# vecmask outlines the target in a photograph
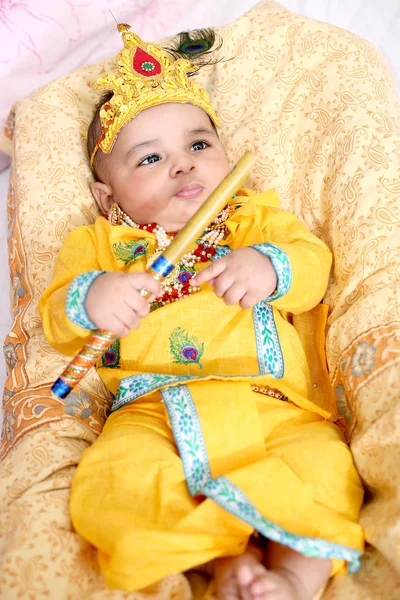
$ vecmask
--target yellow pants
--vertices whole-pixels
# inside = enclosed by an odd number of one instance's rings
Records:
[[[84,453],[73,482],[71,501],[72,520],[77,532],[98,548],[101,568],[108,587],[138,590],[156,582],[166,575],[185,571],[218,557],[237,555],[243,552],[254,528],[207,497],[189,495],[184,470],[164,404],[158,392],[128,405],[111,414],[98,441]],[[363,489],[353,464],[352,457],[339,429],[318,415],[304,410],[290,403],[254,393],[249,386],[214,381],[191,389],[202,426],[213,477],[226,476],[265,518],[296,536],[310,536],[359,550],[363,550],[363,534],[357,520],[363,497]],[[234,389],[241,391],[236,403]]]

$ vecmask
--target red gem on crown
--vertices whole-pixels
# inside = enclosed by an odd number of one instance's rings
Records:
[[[156,59],[139,47],[137,47],[135,53],[133,61],[133,69],[138,73],[145,76],[151,77],[157,75],[161,73],[161,64]]]

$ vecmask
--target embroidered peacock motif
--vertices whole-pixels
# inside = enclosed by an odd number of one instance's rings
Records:
[[[102,366],[110,368],[120,368],[120,342],[117,338],[112,345],[102,357]]]
[[[179,364],[184,364],[197,363],[203,369],[200,360],[204,352],[204,342],[200,342],[196,337],[191,335],[181,327],[175,328],[170,337],[170,350],[173,357],[173,362]]]
[[[139,239],[126,242],[122,242],[114,243],[112,247],[114,254],[118,260],[122,261],[126,265],[134,261],[141,256],[145,255],[147,251],[148,244],[148,240],[144,239]]]

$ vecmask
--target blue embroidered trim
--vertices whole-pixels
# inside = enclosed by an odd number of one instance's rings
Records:
[[[355,549],[319,538],[295,535],[289,532],[282,527],[267,519],[260,513],[238,487],[225,477],[221,476],[211,481],[207,482],[202,491],[204,495],[210,498],[226,510],[248,524],[265,537],[273,541],[289,547],[306,556],[330,559],[336,558],[344,560],[349,563],[348,569],[349,573],[359,571],[361,552]]]
[[[201,492],[204,485],[213,478],[212,476],[201,428],[196,408],[189,390],[185,384],[170,388],[164,388],[161,392],[170,420],[175,440],[179,448],[183,450],[181,454],[186,479],[189,493],[193,496]]]
[[[284,360],[275,323],[272,307],[266,301],[262,301],[253,307],[253,319],[255,332],[259,369],[259,373],[238,376],[234,375],[226,375],[231,379],[237,377],[257,377],[261,375],[270,374],[277,379],[282,378],[284,374]],[[171,386],[188,381],[199,380],[207,376],[195,375],[184,375],[180,376],[160,373],[142,373],[122,378],[112,406],[112,412],[148,393],[167,386]]]
[[[207,496],[227,511],[248,524],[267,538],[292,548],[306,556],[343,559],[349,563],[348,572],[356,572],[360,567],[361,552],[343,545],[330,542],[322,539],[296,535],[289,532],[282,527],[265,518],[254,506],[241,490],[222,475],[213,480],[206,449],[196,408],[189,390],[185,384],[179,386],[162,390],[163,399],[167,409],[175,439],[182,461],[188,488],[191,495],[201,494]]]
[[[284,360],[276,327],[272,308],[266,301],[262,301],[253,307],[253,319],[256,341],[259,373],[237,376],[233,374],[225,376],[231,379],[237,377],[257,377],[261,375],[269,374],[276,379],[282,378],[284,374]],[[121,379],[119,388],[112,406],[112,412],[145,394],[167,386],[171,386],[191,380],[192,381],[199,380],[207,376],[193,375],[186,375],[182,376],[156,373],[141,373]]]
[[[130,376],[121,379],[119,388],[112,405],[112,412],[118,409],[128,403],[135,400],[143,395],[165,386],[169,386],[192,379],[199,379],[199,376],[184,375],[186,376],[178,376],[166,374],[150,373],[144,373]]]
[[[208,377],[212,377],[212,375],[186,375],[180,376],[176,375],[153,373],[142,373],[121,378],[119,388],[112,404],[111,413],[144,395],[162,388],[172,387],[183,382],[192,382],[201,380]],[[237,378],[249,377],[254,378],[260,377],[260,373],[255,374],[239,375],[225,375],[227,376],[218,375],[218,379],[225,379],[233,380]]]
[[[284,361],[273,313],[273,307],[266,301],[262,301],[253,306],[253,318],[256,340],[258,361],[260,374],[269,374],[278,379],[283,377],[284,373]]]
[[[85,309],[84,304],[87,294],[93,282],[106,271],[90,271],[77,276],[72,281],[69,287],[66,299],[66,304],[65,306],[68,319],[73,323],[85,329],[95,330],[97,327],[89,318]]]
[[[270,258],[272,264],[277,275],[278,283],[275,293],[270,296],[266,300],[269,302],[273,301],[285,295],[290,290],[292,279],[292,274],[290,262],[286,252],[285,252],[276,245],[268,243],[262,243],[250,246],[266,256]]]
[[[216,253],[209,259],[213,262],[224,257],[230,253],[232,249],[228,246],[217,246],[216,249]]]
[[[284,374],[284,362],[283,355],[276,327],[272,308],[266,303],[276,299],[284,295],[290,289],[292,274],[289,260],[285,252],[272,244],[265,243],[251,246],[253,248],[270,257],[278,278],[278,284],[277,293],[253,307],[253,318],[256,338],[258,359],[260,371],[260,374],[270,374],[277,379],[282,378]],[[217,252],[211,260],[216,260],[225,256],[231,251],[230,246],[217,246]]]

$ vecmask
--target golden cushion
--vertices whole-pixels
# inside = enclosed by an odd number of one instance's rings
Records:
[[[216,64],[202,69],[196,80],[207,87],[221,121],[221,140],[233,164],[246,149],[254,151],[258,159],[252,174],[252,187],[258,191],[275,187],[283,208],[295,213],[310,229],[327,243],[334,255],[334,266],[325,300],[329,307],[327,358],[341,426],[349,432],[356,464],[367,486],[381,489],[380,495],[362,513],[368,541],[378,547],[393,565],[400,565],[399,527],[391,526],[393,507],[389,500],[400,488],[400,474],[393,457],[399,437],[399,326],[397,282],[400,251],[398,245],[400,180],[399,169],[399,141],[400,111],[394,80],[386,61],[371,44],[353,34],[295,14],[272,2],[264,0],[233,24],[219,29],[224,41]],[[87,67],[54,81],[17,104],[15,113],[14,156],[9,198],[11,275],[13,284],[14,321],[5,346],[10,373],[6,386],[2,451],[6,452],[31,429],[53,421],[76,420],[88,428],[89,437],[99,432],[107,414],[109,395],[93,371],[64,403],[50,396],[50,386],[67,363],[45,341],[37,308],[39,297],[51,278],[54,261],[68,232],[78,225],[93,222],[98,213],[88,187],[91,177],[85,149],[85,137],[93,106],[98,97],[89,85],[110,62]]]

